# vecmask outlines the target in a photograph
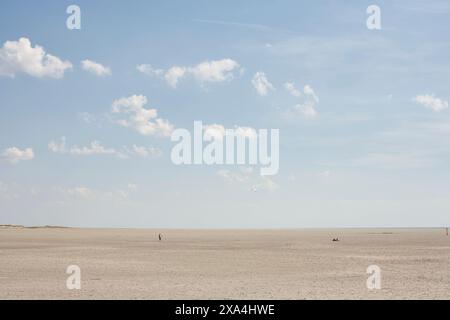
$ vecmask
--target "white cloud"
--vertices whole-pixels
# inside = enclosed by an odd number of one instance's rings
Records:
[[[255,173],[252,167],[242,167],[237,170],[231,170],[223,169],[218,171],[217,174],[218,176],[229,184],[240,184],[244,186],[248,190],[255,191],[267,191],[271,192],[279,189],[279,185],[267,176],[261,176]]]
[[[80,112],[79,114],[78,112],[78,117],[84,122],[88,124],[89,124],[93,123],[96,119],[96,117],[92,114],[88,112]]]
[[[116,123],[122,126],[131,128],[143,135],[152,135],[169,136],[173,130],[173,125],[166,120],[157,117],[157,109],[148,109],[144,108],[148,100],[144,95],[133,95],[133,96],[121,98],[117,100],[113,101],[112,110],[113,114],[121,115],[126,117],[116,121]]]
[[[302,95],[301,91],[295,88],[295,87],[294,83],[290,82],[286,82],[284,85],[284,87],[289,93],[295,97],[301,97]]]
[[[273,181],[270,177],[265,176],[261,176],[260,181],[252,186],[252,190],[255,191],[262,190],[271,192],[276,190],[279,189],[279,185]]]
[[[274,90],[274,86],[269,82],[264,72],[258,72],[253,76],[252,81],[252,83],[259,95],[264,96],[270,91],[268,90]]]
[[[233,79],[233,75],[232,71],[237,68],[239,68],[239,64],[235,61],[231,59],[223,59],[221,60],[205,61],[199,64],[194,67],[189,69],[190,73],[192,73],[196,79],[202,82],[219,82]]]
[[[320,102],[319,101],[319,99],[315,93],[312,87],[308,85],[305,85],[303,90],[305,95],[309,97],[316,103]]]
[[[98,155],[111,155],[116,156],[123,159],[127,159],[131,156],[135,156],[147,158],[150,157],[158,157],[162,155],[162,150],[154,147],[148,147],[133,145],[130,147],[124,146],[118,150],[113,148],[109,148],[102,145],[99,141],[95,141],[91,142],[89,146],[79,147],[75,145],[70,148],[66,148],[66,137],[61,137],[59,142],[51,141],[48,145],[49,150],[55,153],[75,155],[81,156]]]
[[[68,61],[63,61],[59,58],[50,54],[46,53],[42,47],[37,45],[33,48],[30,41],[28,38],[21,37],[18,41],[6,41],[0,51],[0,75],[4,75],[13,77],[18,73],[24,73],[36,77],[43,77],[62,78],[66,70],[72,68],[72,64]]]
[[[92,197],[94,193],[92,190],[86,187],[73,187],[75,188],[71,188],[64,190],[67,195],[72,196],[86,198]]]
[[[86,146],[82,147],[74,146],[70,148],[69,153],[75,155],[114,155],[117,153],[115,149],[109,148],[104,147],[99,141],[92,141],[90,145],[87,148]]]
[[[162,151],[158,148],[153,147],[149,147],[133,145],[131,148],[132,149],[125,147],[124,148],[127,154],[134,155],[145,158],[152,157],[159,157],[162,155]]]
[[[186,68],[183,67],[173,66],[165,73],[164,77],[166,81],[171,87],[176,88],[178,81],[178,80],[184,76],[186,72]]]
[[[164,74],[164,70],[162,69],[157,69],[153,68],[150,64],[140,64],[136,66],[136,68],[137,70],[147,75],[154,76],[161,76]]]
[[[423,95],[417,95],[417,96],[413,98],[413,101],[423,106],[436,112],[438,112],[448,108],[448,102],[439,98],[435,97],[431,94],[425,94]]]
[[[111,123],[111,119],[110,114],[106,113],[107,114],[95,114],[87,112],[79,112],[77,115],[80,120],[86,124],[96,126],[94,127],[102,128],[106,125],[110,124]]]
[[[318,113],[316,109],[317,104],[319,103],[319,99],[312,87],[306,84],[303,89],[303,95],[304,95],[302,103],[297,104],[288,110],[287,115],[289,116],[294,115],[300,115],[306,118],[312,118],[316,117]],[[285,83],[285,87],[289,93],[295,96],[296,94],[298,97],[302,96],[301,92],[296,89],[295,88],[292,83]]]
[[[79,147],[75,145],[70,148],[71,149],[66,149],[66,137],[61,137],[59,142],[51,141],[48,145],[49,150],[55,153],[65,154],[68,153],[68,154],[85,156],[92,155],[103,155],[101,154],[110,155],[114,155],[117,153],[115,149],[109,148],[104,147],[99,141],[92,141],[89,146]]]
[[[49,150],[55,153],[65,153],[66,151],[66,139],[64,136],[60,138],[60,142],[51,141],[48,145]]]
[[[137,185],[129,183],[125,188],[118,189],[114,190],[95,190],[85,186],[81,186],[70,188],[58,188],[59,192],[62,193],[65,197],[78,199],[93,200],[105,200],[109,201],[114,200],[123,200],[129,197],[130,194],[137,191]]]
[[[292,109],[294,112],[302,115],[307,118],[313,118],[317,116],[317,112],[315,108],[315,105],[310,102],[306,102],[304,103],[295,105]]]
[[[190,76],[202,83],[209,82],[220,82],[230,80],[234,78],[233,71],[240,67],[236,61],[227,58],[220,60],[205,61],[193,66],[173,66],[166,70],[155,68],[149,64],[143,64],[137,65],[137,70],[148,75],[163,78],[170,87],[176,88],[180,79]]]
[[[104,76],[111,75],[111,69],[108,67],[106,67],[99,63],[86,59],[81,62],[82,68],[85,70],[98,76]]]
[[[12,148],[7,148],[2,154],[2,158],[11,163],[14,164],[18,163],[19,161],[23,161],[30,160],[34,158],[34,153],[32,149],[33,148],[27,148],[23,150],[20,149],[16,147],[10,147]]]
[[[167,82],[167,84],[174,88],[176,88],[179,80],[185,76],[187,71],[185,67],[174,66],[170,68],[166,71],[162,69],[158,69],[149,64],[140,64],[135,68],[139,71],[147,75],[162,78]]]
[[[220,177],[229,183],[240,183],[247,182],[250,178],[253,172],[253,168],[251,167],[243,167],[238,170],[234,171],[233,171],[225,169],[222,169],[217,172],[218,176]]]

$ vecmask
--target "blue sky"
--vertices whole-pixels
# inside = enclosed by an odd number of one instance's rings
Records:
[[[0,9],[0,222],[30,225],[44,224],[95,227],[186,227],[241,228],[395,226],[442,226],[450,224],[450,173],[448,169],[450,124],[449,108],[450,46],[448,41],[450,4],[446,1],[194,1],[134,2],[116,1],[2,1]],[[260,177],[257,169],[246,166],[175,166],[170,160],[171,140],[160,131],[143,135],[138,126],[125,127],[116,121],[128,115],[111,112],[114,101],[140,94],[148,99],[143,108],[157,110],[157,116],[176,128],[192,129],[194,119],[225,127],[280,128],[280,171],[276,176]],[[81,30],[68,30],[66,7],[73,3],[81,8]],[[366,8],[373,3],[381,8],[381,30],[368,30]],[[36,45],[59,60],[46,65],[41,61],[15,59],[36,53]],[[184,70],[175,85],[168,80],[173,66]],[[21,49],[16,49],[21,37],[29,40]],[[91,68],[81,65],[86,60],[96,64]]]

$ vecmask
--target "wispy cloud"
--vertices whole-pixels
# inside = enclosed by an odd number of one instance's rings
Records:
[[[231,186],[235,185],[244,187],[246,190],[255,192],[260,191],[266,191],[271,192],[275,191],[279,189],[279,185],[275,182],[271,178],[267,176],[263,176],[256,174],[252,167],[241,167],[234,170],[222,169],[217,172],[217,175]]]
[[[413,98],[413,101],[423,106],[436,112],[439,112],[443,110],[448,108],[449,105],[447,101],[434,96],[433,94],[425,94],[421,95],[417,95],[417,96]]]
[[[269,91],[275,90],[274,86],[272,84],[267,78],[266,74],[263,72],[259,71],[254,75],[252,79],[252,83],[254,87],[259,95],[263,96],[267,95]]]
[[[1,155],[1,158],[13,164],[15,164],[21,161],[25,161],[34,159],[34,153],[32,148],[27,148],[23,149],[23,150],[16,147],[11,147],[6,149],[5,149]]]
[[[109,155],[115,156],[119,158],[126,159],[132,156],[136,156],[145,158],[154,157],[158,157],[162,155],[162,151],[158,148],[152,147],[138,146],[134,143],[131,147],[123,146],[118,149],[109,147],[105,147],[102,143],[96,140],[91,142],[88,146],[78,147],[80,146],[75,145],[71,147],[66,147],[66,137],[61,137],[59,141],[60,142],[52,141],[48,144],[48,149],[54,153],[74,155],[77,156]]]
[[[193,66],[179,66],[175,65],[166,70],[155,68],[149,64],[141,64],[136,66],[137,70],[147,75],[161,78],[165,80],[167,84],[173,88],[176,88],[180,80],[188,76],[191,76],[202,84],[207,83],[220,82],[232,80],[235,76],[234,71],[241,70],[239,63],[234,60],[229,58],[218,60],[207,60]]]
[[[315,118],[318,113],[316,109],[318,102],[319,104],[319,99],[314,90],[310,85],[305,85],[303,88],[303,93],[299,90],[294,87],[293,83],[285,83],[285,87],[288,92],[292,95],[298,98],[302,98],[301,102],[288,109],[285,114],[288,117],[296,116],[300,115],[307,118]]]
[[[111,75],[111,69],[97,62],[87,59],[81,62],[81,63],[83,70],[84,70],[101,77]]]

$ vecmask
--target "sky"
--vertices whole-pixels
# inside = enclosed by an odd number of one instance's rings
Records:
[[[84,227],[186,228],[429,227],[450,226],[450,113],[449,102],[450,58],[450,3],[446,1],[179,1],[19,1],[0,2],[0,224],[53,225]],[[279,129],[279,172],[275,175],[261,176],[257,165],[175,165],[171,160],[171,133],[178,128],[193,130],[194,120],[218,128]],[[80,29],[68,29],[66,21],[72,14],[65,11],[70,4],[80,7]],[[369,29],[366,22],[371,15],[366,10],[371,4],[380,7],[380,29]]]

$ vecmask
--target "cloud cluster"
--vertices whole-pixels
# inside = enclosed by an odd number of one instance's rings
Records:
[[[150,76],[163,76],[164,74],[164,70],[162,69],[157,69],[152,66],[153,65],[147,64],[141,64],[136,66],[136,69],[140,72]]]
[[[251,167],[243,167],[238,170],[232,171],[233,170],[222,169],[217,172],[217,175],[224,180],[229,183],[243,183],[249,181],[251,176],[253,172],[253,168]]]
[[[16,41],[6,41],[0,49],[0,75],[3,75],[13,77],[19,73],[24,73],[36,77],[40,77],[62,78],[65,71],[72,68],[72,64],[68,61],[64,61],[57,57],[46,52],[42,47],[37,45],[33,47],[29,39],[23,37]]]
[[[104,200],[119,199],[123,200],[129,197],[133,193],[137,192],[137,185],[129,183],[126,187],[120,189],[114,190],[95,190],[91,188],[84,186],[80,186],[69,188],[59,188],[57,189],[65,198],[70,199],[99,200]]]
[[[113,101],[112,108],[112,114],[122,117],[115,122],[121,126],[131,128],[143,135],[154,135],[168,137],[173,130],[173,125],[168,121],[157,117],[157,109],[147,109],[144,107],[148,101],[144,95],[133,95],[133,96],[121,98]]]
[[[111,75],[111,69],[108,67],[104,66],[101,64],[91,60],[86,59],[86,60],[81,61],[81,65],[83,70],[87,71],[101,77]]]
[[[270,90],[275,90],[274,86],[270,83],[266,76],[264,72],[259,71],[254,75],[252,79],[252,83],[259,95],[263,96],[267,95]]]
[[[286,82],[284,85],[285,89],[292,95],[297,98],[302,98],[303,100],[302,102],[295,105],[287,111],[289,115],[301,115],[307,118],[313,118],[317,116],[317,112],[316,108],[318,103],[319,103],[319,99],[312,87],[308,85],[305,85],[302,92],[294,86],[294,84],[290,82]]]
[[[5,150],[2,154],[2,158],[9,162],[13,164],[15,164],[21,161],[32,160],[34,157],[34,153],[32,148],[27,148],[22,150],[16,147],[10,147]]]
[[[77,197],[88,198],[92,196],[93,195],[93,191],[90,189],[86,187],[75,187],[73,188],[69,188],[64,190],[67,195]]]
[[[134,144],[129,148],[125,146],[123,147],[121,153],[120,151],[120,156],[123,157],[127,158],[129,156],[138,156],[144,158],[154,158],[162,156],[162,152],[159,148],[151,147],[138,146]]]
[[[83,185],[68,187],[56,187],[44,188],[26,187],[13,183],[4,183],[0,180],[0,200],[4,200],[13,201],[19,199],[25,199],[30,200],[30,197],[40,197],[38,199],[48,201],[54,200],[54,204],[63,205],[68,203],[71,201],[116,201],[123,201],[129,199],[129,197],[138,191],[137,185],[130,183],[124,186],[112,189],[96,189]]]
[[[93,155],[113,155],[117,152],[113,149],[104,147],[99,141],[94,141],[89,144],[91,145],[82,147],[74,146],[70,149],[70,154],[77,155],[82,155],[86,156]]]
[[[186,72],[186,68],[177,66],[173,66],[165,72],[164,77],[165,80],[171,87],[176,88],[177,84],[179,80],[180,79],[185,76]]]
[[[279,189],[279,185],[273,181],[270,177],[256,174],[252,167],[241,167],[236,170],[231,170],[223,169],[218,171],[217,175],[226,182],[231,185],[237,184],[243,186],[247,189],[254,192],[261,191],[266,191],[271,192],[275,191]]]
[[[130,147],[124,146],[120,149],[109,148],[104,146],[97,140],[91,142],[88,146],[80,147],[76,145],[69,148],[66,147],[66,141],[65,137],[61,137],[59,142],[51,141],[48,145],[49,150],[55,153],[63,154],[67,154],[79,156],[102,155],[110,155],[125,159],[129,158],[131,156],[136,156],[145,158],[152,157],[158,157],[162,155],[162,151],[160,149],[153,147],[148,147],[133,145]]]
[[[114,155],[117,153],[115,149],[105,147],[98,141],[92,141],[89,146],[79,147],[76,145],[68,149],[66,147],[66,141],[65,137],[61,137],[60,142],[51,141],[48,145],[49,150],[56,153],[65,154],[78,155],[82,156],[97,155]]]
[[[426,94],[422,95],[417,95],[417,96],[413,98],[413,101],[423,106],[436,112],[439,112],[443,110],[448,108],[449,104],[447,103],[449,102],[436,97],[435,96],[431,94]]]
[[[295,83],[290,82],[286,82],[284,85],[284,87],[288,93],[295,97],[301,97],[302,95],[301,91],[296,88],[294,84]]]
[[[137,70],[145,74],[163,78],[169,86],[176,88],[180,79],[190,75],[201,83],[212,82],[221,82],[230,80],[234,78],[234,71],[238,70],[240,65],[235,61],[226,57],[226,59],[207,61],[202,62],[194,66],[173,66],[166,70],[155,68],[148,64],[141,64],[136,66]]]
[[[239,64],[235,61],[231,59],[221,59],[223,60],[207,61],[203,62],[192,68],[189,68],[188,71],[193,74],[195,78],[202,82],[218,82],[230,80],[234,77],[232,71],[239,68]]]

